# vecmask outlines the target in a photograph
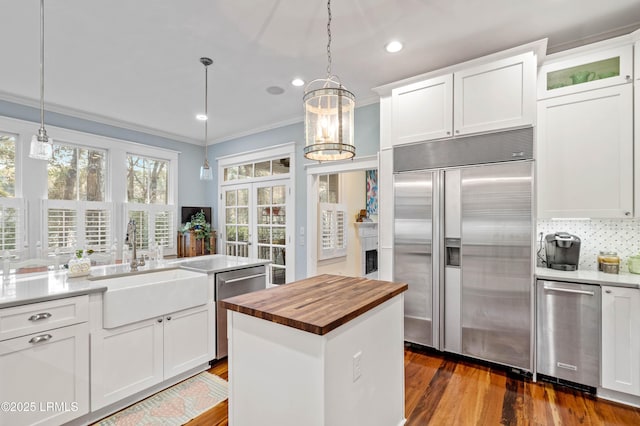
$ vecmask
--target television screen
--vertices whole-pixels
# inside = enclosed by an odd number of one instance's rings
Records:
[[[191,222],[191,217],[202,210],[204,212],[207,223],[212,223],[211,218],[211,211],[212,211],[211,207],[185,207],[187,206],[181,208],[181,223]]]

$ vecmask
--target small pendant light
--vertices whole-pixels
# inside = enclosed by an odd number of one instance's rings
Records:
[[[305,131],[306,145],[304,149],[304,156],[310,160],[327,161],[348,159],[355,156],[354,135],[354,120],[355,98],[354,94],[344,88],[338,77],[331,74],[331,31],[330,27],[332,18],[330,0],[327,1],[328,16],[327,31],[328,36],[327,53],[328,64],[326,78],[317,79],[310,82],[305,89],[303,100],[305,112]],[[322,83],[322,87],[314,90],[309,88],[316,83]]]
[[[205,127],[205,133],[204,142],[205,146],[204,153],[204,162],[200,169],[200,180],[213,180],[213,173],[208,161],[208,151],[207,147],[208,131],[208,69],[207,67],[213,63],[212,59],[205,57],[201,57],[200,62],[204,65],[205,71],[205,115],[204,119]]]
[[[52,144],[53,140],[48,137],[44,125],[44,0],[40,0],[40,22],[41,26],[40,39],[40,123],[41,125],[37,135],[33,135],[30,145],[29,157],[34,159],[43,160],[50,160],[52,153]]]

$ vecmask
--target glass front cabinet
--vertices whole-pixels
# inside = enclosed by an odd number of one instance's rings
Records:
[[[633,73],[633,45],[619,47],[582,54],[574,55],[547,63],[541,67],[538,82],[538,99],[542,99],[590,90],[631,82]]]

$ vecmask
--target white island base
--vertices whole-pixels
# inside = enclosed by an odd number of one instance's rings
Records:
[[[404,425],[404,384],[403,295],[400,294],[324,335],[319,335],[233,311],[228,310],[229,368],[229,425],[236,426],[274,425],[283,426],[337,426],[342,425],[391,426]]]

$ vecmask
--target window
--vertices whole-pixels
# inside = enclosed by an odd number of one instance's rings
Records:
[[[339,257],[346,256],[347,238],[346,209],[345,205],[332,203],[319,203],[319,227],[320,232],[319,245],[319,260],[324,260]]]
[[[132,219],[136,221],[137,233],[136,240],[137,248],[148,249],[150,244],[154,242],[165,247],[174,247],[174,217],[175,207],[169,203],[169,161],[151,158],[133,154],[127,154],[127,221]]]
[[[67,253],[82,247],[101,252],[108,251],[111,240],[111,203],[106,202],[107,160],[107,153],[103,150],[62,143],[54,143],[51,158],[48,163],[47,171],[48,181],[48,200],[45,201],[43,210],[46,211],[47,247],[51,250],[58,248]]]
[[[8,251],[13,252],[21,248],[20,244],[23,238],[22,233],[22,214],[24,210],[22,207],[22,200],[16,197],[16,135],[0,133],[0,252]]]
[[[318,186],[319,202],[324,203],[336,203],[340,202],[339,181],[339,174],[329,174],[325,175],[318,175]]]
[[[275,160],[247,163],[223,168],[223,178],[225,182],[261,177],[280,175],[290,173],[290,157],[283,157],[285,158],[273,159]]]

